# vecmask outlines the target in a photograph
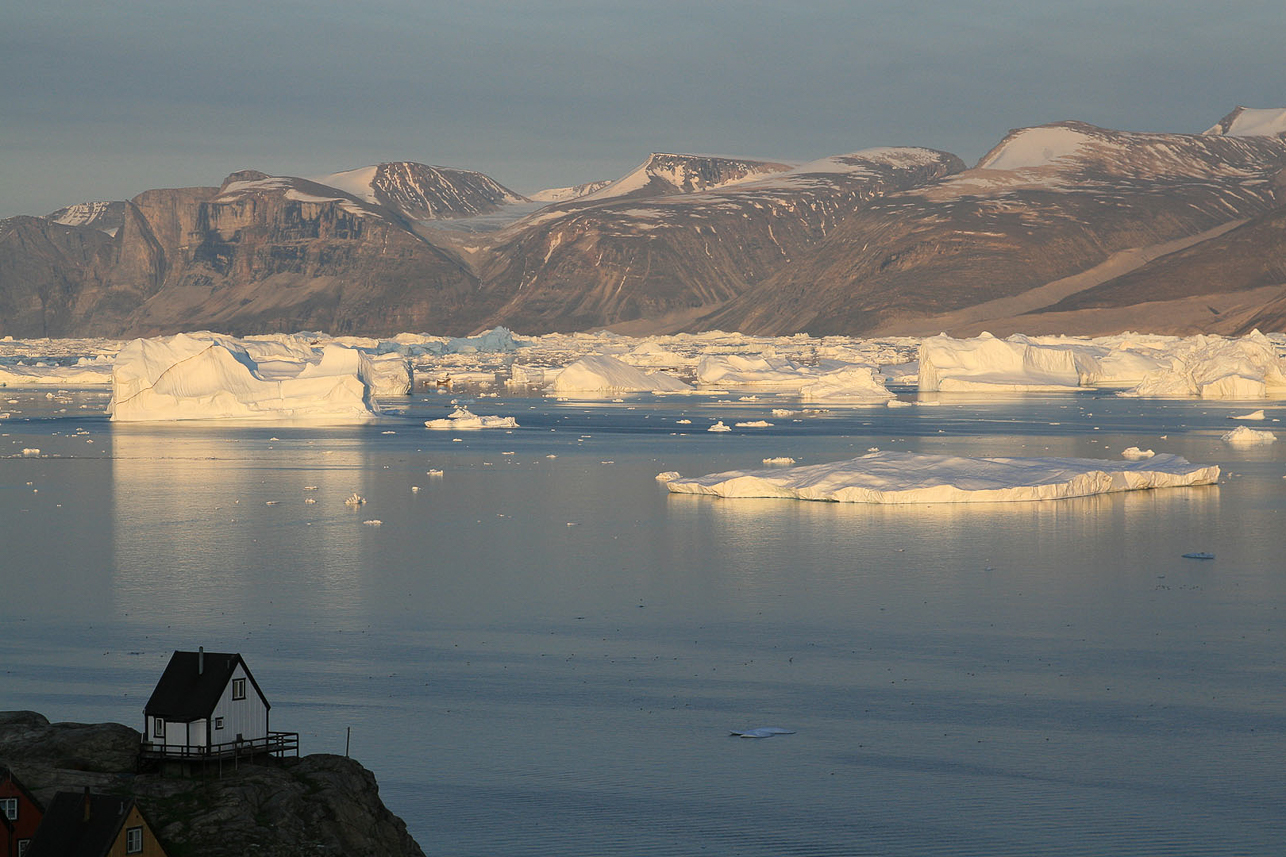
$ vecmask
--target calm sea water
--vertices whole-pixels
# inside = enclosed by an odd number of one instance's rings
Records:
[[[300,731],[304,752],[350,751],[378,775],[384,798],[431,855],[665,854],[824,855],[1282,854],[1286,823],[1286,428],[1272,421],[1250,425],[1282,434],[1274,446],[1234,450],[1218,438],[1248,406],[1122,400],[1103,393],[987,400],[927,395],[911,408],[841,408],[798,420],[767,415],[775,401],[725,403],[689,398],[580,403],[530,398],[479,399],[474,412],[515,416],[522,428],[511,432],[433,433],[421,421],[447,413],[445,396],[404,401],[401,415],[359,428],[110,425],[101,393],[7,393],[0,458],[0,707],[37,709],[55,720],[142,722],[142,705],[174,648],[242,652],[271,701],[273,728]],[[773,455],[815,464],[884,449],[983,455],[1116,457],[1134,445],[1223,466],[1221,485],[1042,503],[893,507],[669,496],[653,477],[665,469],[691,475],[752,466]],[[763,726],[796,730],[768,740],[730,739],[729,730]],[[711,435],[710,422],[763,419],[774,426]],[[1216,553],[1212,562],[1181,558],[1189,550]]]

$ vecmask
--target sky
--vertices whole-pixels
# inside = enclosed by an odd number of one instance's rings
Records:
[[[915,145],[951,151],[972,165],[1010,129],[1072,118],[1122,130],[1200,133],[1237,106],[1286,107],[1286,68],[1280,44],[1286,22],[1280,0],[1106,2],[1099,0],[720,2],[709,0],[363,0],[215,0],[203,3],[150,0],[43,0],[0,8],[0,217],[45,213],[80,201],[129,198],[149,188],[218,185],[229,172],[250,168],[277,175],[317,175],[394,160],[479,170],[519,193],[624,175],[655,150],[803,161],[874,146]]]

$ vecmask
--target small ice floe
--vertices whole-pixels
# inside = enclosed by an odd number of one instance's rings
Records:
[[[741,428],[757,428],[772,427],[773,424],[763,420],[736,422],[734,425]]]
[[[411,486],[411,492],[414,494],[419,492],[420,490],[420,486],[416,486],[415,485]]]
[[[771,410],[771,415],[781,418],[797,416],[800,412],[798,411],[788,409],[776,408]]]
[[[24,448],[22,451],[22,457],[37,457],[41,454],[41,450],[38,448]]]
[[[794,730],[790,730],[779,727],[759,727],[742,731],[730,731],[730,736],[742,738],[751,738],[755,739],[770,738],[777,735],[783,735],[796,734]]]
[[[365,498],[355,492],[344,501],[345,505],[356,508],[359,507],[367,502]]]
[[[692,421],[686,418],[682,419],[676,420],[676,424],[685,425],[690,425]]]
[[[770,466],[788,466],[793,465],[797,462],[794,458],[786,456],[780,457],[762,458],[762,464]]]
[[[662,483],[667,483],[675,479],[681,478],[681,474],[676,471],[665,471],[657,474],[655,480]]]
[[[899,408],[912,406],[912,403],[907,401],[896,399],[891,399],[886,402],[886,407],[891,408]]]
[[[367,526],[378,527],[382,525],[382,520],[377,519],[363,520],[363,524]]]
[[[303,501],[307,505],[313,505],[317,502],[315,498],[308,497]]]
[[[1222,435],[1220,439],[1231,445],[1238,446],[1249,446],[1275,443],[1276,438],[1273,432],[1254,430],[1244,426],[1238,426],[1237,428]]]
[[[1143,450],[1136,446],[1132,446],[1122,451],[1122,457],[1129,460],[1142,460],[1154,457],[1155,453],[1152,449]]]
[[[1246,414],[1229,416],[1229,419],[1253,421],[1261,421],[1266,419],[1265,410],[1261,409]]]
[[[1203,552],[1190,552],[1182,555],[1182,558],[1201,560],[1211,560],[1215,559],[1215,555],[1213,553]]]
[[[380,433],[383,435],[395,435],[396,431],[391,430],[387,430]]]
[[[276,505],[280,502],[276,500],[268,500],[270,501],[265,501],[265,505],[271,506]]]
[[[303,487],[303,491],[314,491],[318,490],[318,486],[314,485],[307,485]]]
[[[732,431],[732,428],[728,426],[720,420],[708,428],[707,431],[712,432],[728,432]]]
[[[445,419],[429,420],[424,423],[427,428],[441,430],[473,430],[497,428],[510,429],[519,427],[514,417],[488,416],[480,416],[474,414],[464,407],[458,407]]]
[[[431,478],[443,478],[443,471],[440,469],[431,469],[425,472]]]

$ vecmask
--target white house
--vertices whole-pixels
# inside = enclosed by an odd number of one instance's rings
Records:
[[[205,652],[202,648],[195,652],[175,651],[145,707],[144,755],[156,758],[209,758],[293,749],[297,752],[297,733],[275,733],[269,729],[270,705],[240,654]]]

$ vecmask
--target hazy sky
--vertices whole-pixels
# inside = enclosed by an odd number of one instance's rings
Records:
[[[624,174],[655,150],[803,160],[879,145],[920,145],[952,151],[972,164],[1010,128],[1073,118],[1126,130],[1200,132],[1236,106],[1286,107],[1285,15],[1281,0],[1102,2],[1096,0],[765,2],[566,0],[415,2],[411,0],[226,0],[222,2],[45,0],[5,3],[0,11],[0,215],[41,214],[80,200],[128,198],[151,187],[216,185],[233,169],[254,168],[273,174],[310,175],[398,159],[481,170],[519,193]]]

